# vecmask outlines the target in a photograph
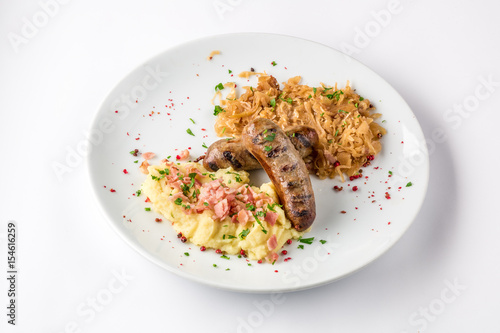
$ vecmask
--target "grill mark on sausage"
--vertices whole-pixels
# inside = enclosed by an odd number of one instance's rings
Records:
[[[285,146],[278,146],[276,147],[267,153],[267,157],[270,158],[275,158],[279,157],[282,153],[286,152],[289,149]]]
[[[304,148],[308,148],[312,147],[312,145],[310,141],[306,136],[299,132],[300,133],[296,133],[295,138],[297,138],[300,142]]]
[[[294,164],[286,164],[283,166],[282,166],[280,170],[283,172],[290,172],[296,169],[297,165],[296,163]]]
[[[232,164],[232,165],[234,169],[238,169],[242,167],[242,165],[235,157],[230,151],[224,151],[223,153],[223,157]]]

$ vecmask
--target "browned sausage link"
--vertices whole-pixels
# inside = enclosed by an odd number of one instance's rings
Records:
[[[245,146],[257,159],[264,169],[273,183],[276,189],[287,216],[298,231],[304,231],[312,225],[316,215],[315,200],[313,191],[307,168],[304,162],[286,134],[272,121],[264,118],[256,118],[245,127],[242,134],[242,139]]]
[[[224,139],[216,141],[208,148],[203,164],[207,170],[214,171],[231,167],[235,170],[252,170],[261,168],[260,163],[248,151],[244,146],[240,138],[234,139]],[[305,158],[313,153],[313,149],[319,141],[318,135],[314,129],[306,126],[295,126],[286,131],[292,143],[299,152],[300,158]]]
[[[227,140],[227,139],[219,140],[213,143],[208,149],[205,157],[203,161],[203,165],[207,170],[214,171],[231,167],[235,170],[249,170],[260,169],[261,166],[257,160],[245,148],[240,138]]]

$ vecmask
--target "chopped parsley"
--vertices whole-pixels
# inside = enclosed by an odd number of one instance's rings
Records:
[[[186,131],[189,135],[195,136],[189,127]]]
[[[217,105],[216,105],[214,109],[214,114],[212,115],[216,116],[220,113],[222,112],[226,112],[225,111],[221,106]]]
[[[359,99],[359,101],[363,101],[364,99],[364,98],[360,96]]]
[[[254,217],[257,223],[261,226],[262,230],[263,233],[266,234],[267,234],[267,230],[264,227],[262,223],[258,218],[256,214],[253,214]]]
[[[143,190],[137,190],[136,192],[136,196],[139,197],[141,195],[142,191]]]
[[[338,102],[340,98],[340,95],[342,95],[345,93],[341,90],[338,90],[336,91],[332,94],[329,94],[325,96],[330,99],[331,99],[335,98]]]
[[[178,198],[173,202],[177,205],[181,205],[182,203],[182,199],[180,198]]]
[[[320,117],[323,117],[324,116],[324,112],[323,111],[320,115]]]
[[[408,182],[406,185],[406,187],[411,187],[413,185],[412,182]]]
[[[309,244],[309,245],[313,243],[314,239],[314,237],[308,238],[304,238],[300,237],[299,240],[299,242],[307,244]]]
[[[213,267],[217,267],[217,265],[215,264],[213,264]]]
[[[294,101],[290,98],[287,98],[286,100],[282,97],[283,95],[282,93],[279,97],[280,100],[281,98],[281,100],[286,102],[290,104],[294,103],[292,102]]]
[[[232,70],[229,69],[228,72],[230,75],[232,72]]]
[[[220,258],[228,260],[231,258],[227,257],[229,256],[223,255],[221,256],[220,257]]]
[[[358,107],[358,103],[356,103],[354,104],[356,108]]]
[[[243,230],[239,235],[238,235],[241,240],[245,239],[246,237],[250,232],[250,230],[248,229]]]
[[[267,136],[264,138],[265,140],[270,142],[274,141],[276,134],[277,133],[271,133],[271,134]]]
[[[312,97],[311,93],[308,97],[308,99],[312,98]]]
[[[168,175],[170,174],[170,170],[167,168],[163,169],[165,170],[158,170],[158,172],[162,175],[166,175],[164,174]]]
[[[194,124],[195,124],[195,121],[191,118],[189,118],[190,121]]]
[[[268,152],[272,150],[272,146],[265,146],[264,149],[267,153]]]
[[[185,256],[189,256],[190,254],[187,252],[184,253]]]
[[[324,240],[321,240],[319,242],[322,244],[324,244],[328,241]]]
[[[270,63],[274,66],[275,66],[278,64],[274,61],[273,61]]]
[[[273,205],[267,204],[267,209],[273,212],[277,212],[276,211],[274,208],[275,206],[282,207],[282,205],[275,203],[271,204]]]
[[[203,148],[208,149],[208,148],[204,142],[203,142],[202,146]]]
[[[338,134],[339,132],[338,128],[335,133],[335,138]]]
[[[151,208],[150,207],[146,207],[145,210],[146,211],[151,211]]]
[[[135,161],[134,162],[134,163],[138,163],[138,160],[137,160]]]
[[[299,244],[297,248],[300,249],[304,249],[304,245],[301,244],[300,246]]]
[[[204,202],[203,205],[208,206],[209,206],[209,203],[208,202]]]
[[[338,112],[341,113],[347,113],[345,114],[350,113],[341,109],[339,109]]]
[[[325,92],[334,88],[331,88],[333,87],[327,88],[323,86],[323,90],[324,88],[323,92]]]
[[[270,100],[270,105],[274,108],[276,106],[276,102],[275,98],[274,98]]]
[[[317,88],[315,87],[313,87],[313,93],[316,94]]]
[[[388,171],[389,176],[390,175],[393,175],[393,172],[392,171]]]
[[[223,90],[224,89],[224,85],[221,83],[219,83],[219,84],[215,86],[215,91],[219,90]]]
[[[227,238],[230,239],[234,239],[238,237],[232,235],[228,235]]]
[[[250,211],[254,211],[256,208],[255,206],[249,203],[246,204],[246,209]]]

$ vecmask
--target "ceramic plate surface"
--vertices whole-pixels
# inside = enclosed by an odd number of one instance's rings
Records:
[[[426,194],[429,170],[428,155],[423,135],[417,119],[400,95],[378,75],[357,61],[331,48],[309,41],[281,35],[248,33],[215,36],[193,41],[168,50],[146,62],[126,76],[111,92],[98,112],[91,130],[90,143],[92,150],[88,157],[88,170],[97,200],[112,226],[124,240],[145,257],[170,271],[190,279],[224,289],[251,292],[290,291],[314,287],[339,279],[363,267],[383,254],[403,235],[417,215]],[[339,84],[342,88],[348,80],[359,94],[369,99],[383,116],[380,120],[389,133],[382,138],[383,149],[370,166],[364,169],[365,178],[343,183],[338,179],[320,180],[312,176],[317,206],[317,217],[307,237],[315,237],[314,243],[298,250],[296,242],[284,248],[289,252],[274,265],[252,262],[250,267],[243,258],[222,259],[213,251],[201,252],[195,245],[179,242],[169,222],[155,223],[156,213],[145,211],[145,198],[134,196],[146,176],[137,170],[142,159],[129,154],[134,150],[155,152],[158,156],[150,162],[155,165],[163,158],[176,155],[187,147],[194,158],[204,153],[203,144],[209,145],[218,139],[213,128],[215,119],[211,102],[216,84],[234,81],[239,87],[256,84],[257,78],[246,79],[238,78],[237,74],[252,68],[275,76],[280,83],[298,75],[302,76],[302,83],[314,86]],[[269,179],[263,171],[253,172],[251,178],[255,186]],[[214,49],[222,52],[209,61],[207,57]],[[344,187],[342,192],[331,190],[335,185]],[[195,136],[185,133],[189,127]],[[351,191],[356,185],[359,191]]]

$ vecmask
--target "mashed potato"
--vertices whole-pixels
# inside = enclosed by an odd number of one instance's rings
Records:
[[[153,209],[171,221],[175,230],[196,245],[220,250],[227,254],[239,254],[242,249],[248,257],[255,260],[266,259],[270,262],[277,260],[279,251],[288,239],[297,239],[303,234],[294,229],[279,204],[278,196],[272,183],[263,184],[260,188],[249,185],[248,173],[244,171],[236,172],[230,168],[211,173],[198,163],[177,164],[165,160],[162,164],[148,167],[149,174],[142,186],[142,191],[151,201]]]

